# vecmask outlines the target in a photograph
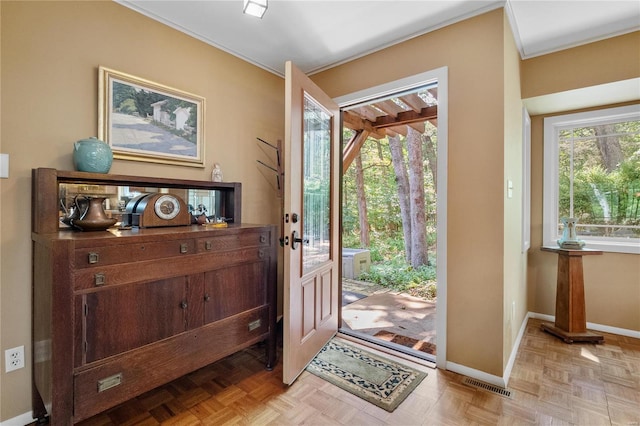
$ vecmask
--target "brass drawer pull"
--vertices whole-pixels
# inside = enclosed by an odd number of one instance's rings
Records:
[[[253,321],[248,324],[248,330],[251,331],[252,331],[259,328],[261,325],[261,319],[256,319],[258,320]]]
[[[187,309],[188,305],[186,301],[183,301],[180,303],[180,307],[183,309]]]
[[[97,385],[98,389],[98,393],[105,391],[116,386],[120,385],[122,381],[122,373],[119,373],[112,376],[99,380],[98,379]]]
[[[94,275],[94,282],[95,286],[102,286],[106,284],[106,277],[104,273],[98,273]]]
[[[209,294],[205,294],[204,299],[205,303],[206,302],[210,301],[211,297]]]
[[[212,248],[212,242],[210,241],[206,241],[205,244],[205,249],[207,250],[211,250]]]
[[[260,243],[265,243],[267,239],[265,235],[260,235]]]
[[[186,243],[182,243],[180,246],[180,253],[183,254],[187,253],[188,251],[188,244]]]
[[[258,256],[261,260],[262,259],[265,257],[265,254],[263,250],[259,250],[258,252]]]
[[[99,262],[99,254],[95,252],[89,252],[88,255],[88,263],[91,264],[95,264]]]

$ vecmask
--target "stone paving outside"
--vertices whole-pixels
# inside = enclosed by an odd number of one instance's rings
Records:
[[[351,292],[366,296],[350,303],[352,298],[344,302],[342,311],[343,327],[362,333],[373,335],[384,331],[435,344],[436,310],[436,303],[402,293],[394,292],[387,288],[366,282],[343,278],[343,292]],[[349,294],[343,294],[343,300],[349,297]]]

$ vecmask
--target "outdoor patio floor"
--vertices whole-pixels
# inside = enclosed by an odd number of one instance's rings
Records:
[[[412,345],[401,337],[414,339],[419,342],[426,342],[435,349],[436,337],[436,303],[405,294],[391,291],[387,288],[360,281],[343,278],[343,292],[342,327],[346,329],[378,337],[384,340],[390,340],[395,334],[394,342],[418,349],[420,345]]]

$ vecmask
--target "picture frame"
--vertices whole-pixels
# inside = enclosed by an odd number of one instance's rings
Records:
[[[99,66],[98,137],[111,147],[115,159],[178,165],[196,167],[204,167],[204,122],[205,98],[125,73]]]

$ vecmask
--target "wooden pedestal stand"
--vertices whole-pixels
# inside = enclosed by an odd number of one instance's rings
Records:
[[[555,324],[543,323],[541,329],[562,339],[565,343],[582,342],[604,343],[604,337],[586,330],[586,318],[584,288],[583,265],[582,256],[589,255],[602,255],[602,251],[587,249],[576,250],[553,247],[541,247],[543,251],[558,253],[557,289],[556,301]]]

